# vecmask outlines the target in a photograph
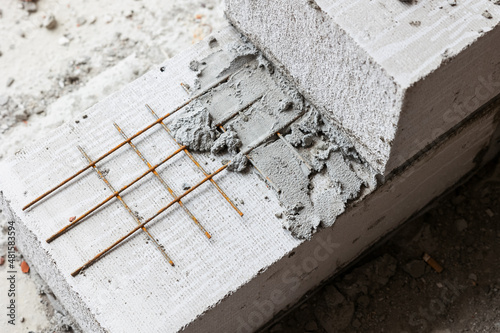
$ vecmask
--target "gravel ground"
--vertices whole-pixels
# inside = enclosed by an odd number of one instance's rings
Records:
[[[381,246],[374,250],[360,262],[322,288],[309,295],[291,312],[275,321],[268,332],[500,332],[500,263],[497,255],[500,251],[500,166],[498,159],[481,170],[478,174],[435,203],[421,216],[409,222]],[[43,0],[33,3],[16,0],[3,0],[0,4],[0,160],[9,156],[26,144],[41,137],[49,130],[67,121],[79,121],[77,114],[135,79],[154,65],[172,56],[224,25],[221,0],[123,0],[118,3],[93,0]],[[17,292],[18,320],[15,327],[7,324],[7,316],[1,315],[0,332],[63,332],[75,330],[71,321],[35,272],[17,275]],[[0,306],[4,308],[7,297],[7,264],[0,266]],[[6,254],[7,222],[0,212],[0,257]],[[439,274],[421,259],[424,252],[428,253],[445,269]],[[14,265],[20,266],[23,259],[19,252]]]

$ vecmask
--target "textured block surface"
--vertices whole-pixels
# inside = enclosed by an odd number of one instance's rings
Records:
[[[66,234],[48,245],[44,240],[69,222],[70,217],[77,216],[110,195],[110,191],[92,169],[25,212],[21,208],[39,194],[88,164],[77,149],[78,144],[94,159],[123,140],[112,124],[116,121],[129,136],[156,120],[144,106],[147,102],[161,117],[193,97],[180,84],[203,91],[217,82],[221,84],[199,98],[217,122],[236,112],[230,123],[241,134],[244,147],[250,147],[277,130],[287,134],[286,124],[298,116],[298,110],[281,107],[290,104],[279,88],[268,88],[255,105],[260,107],[246,109],[244,98],[253,99],[263,92],[258,84],[266,81],[265,59],[240,60],[233,69],[234,61],[223,56],[226,49],[245,49],[236,31],[229,27],[207,40],[192,47],[86,111],[79,124],[67,124],[50,133],[47,138],[22,150],[0,166],[0,204],[15,222],[19,231],[19,247],[65,307],[86,332],[175,332],[185,328],[185,332],[251,332],[353,259],[369,246],[455,182],[475,166],[474,158],[487,146],[496,127],[494,117],[498,112],[498,104],[480,111],[461,128],[377,190],[373,184],[373,175],[348,146],[339,146],[324,158],[323,172],[313,172],[312,162],[321,140],[317,139],[312,147],[292,147],[286,138],[293,138],[293,130],[282,139],[275,136],[253,151],[256,165],[261,167],[262,174],[256,168],[244,173],[223,172],[214,178],[244,214],[241,218],[210,183],[206,183],[183,201],[213,237],[208,239],[178,205],[147,227],[175,263],[173,268],[143,233],[138,233],[74,278],[70,273],[137,225],[118,201],[111,201]],[[169,194],[152,174],[123,193],[123,198],[143,221],[171,201]],[[126,145],[97,165],[115,188],[119,188],[148,169],[130,147]],[[158,171],[178,194],[204,177],[186,155],[178,154]],[[133,141],[153,165],[178,148],[161,127],[157,127]],[[315,231],[321,221],[322,230],[300,241],[285,229],[284,216],[297,198],[310,201],[290,213],[292,222],[305,218],[301,227]],[[213,171],[232,156],[195,153],[205,170]],[[190,70],[192,59],[203,61],[216,54],[215,67],[208,63],[205,71]],[[300,197],[275,191],[273,186],[293,190],[300,187]],[[235,71],[227,78],[209,75],[211,70]],[[258,132],[244,131],[243,123],[258,125]],[[343,141],[340,133],[321,127],[339,141]],[[265,87],[281,77],[273,75]],[[305,129],[308,121],[294,124]],[[265,157],[266,149],[277,154]],[[188,111],[181,109],[174,120]],[[331,208],[338,217],[321,208]],[[320,218],[316,221],[309,221],[316,213]],[[311,108],[306,115],[315,115]]]
[[[175,206],[164,216],[147,227],[176,264],[173,268],[143,233],[138,233],[77,277],[72,277],[70,273],[137,225],[125,209],[115,199],[49,245],[44,240],[68,223],[69,217],[78,216],[111,194],[108,188],[91,169],[74,181],[25,212],[20,209],[35,197],[88,164],[77,149],[78,144],[94,159],[123,140],[112,124],[116,121],[129,136],[156,120],[144,106],[146,102],[161,116],[188,100],[189,96],[179,83],[195,81],[196,73],[189,70],[189,62],[195,58],[202,58],[214,52],[206,43],[201,43],[170,61],[155,69],[85,112],[87,117],[78,124],[68,124],[59,128],[43,141],[22,150],[10,161],[2,165],[0,186],[3,198],[24,236],[20,246],[37,270],[86,332],[174,332],[180,329],[292,249],[300,242],[283,229],[275,213],[281,210],[276,198],[256,174],[225,173],[214,178],[245,215],[239,216],[210,183],[205,184],[183,202],[213,236],[209,241],[180,207]],[[171,201],[171,197],[159,181],[151,174],[123,194],[123,199],[144,220]],[[106,178],[117,190],[148,169],[130,147],[125,146],[98,166],[107,173]],[[182,193],[183,183],[193,185],[205,177],[184,154],[178,154],[158,171],[177,193]],[[146,135],[133,141],[145,157],[155,164],[179,148],[158,125]],[[214,158],[206,154],[194,154],[202,166],[211,172],[220,167],[225,155]],[[231,27],[216,35],[221,46],[239,41],[239,36]]]
[[[386,175],[407,161],[500,92],[500,7],[489,0],[460,1],[457,6],[450,6],[447,2],[433,1],[410,2],[371,0],[338,1],[328,0],[307,1],[303,0],[228,0],[227,14],[232,23],[246,35],[271,59],[280,65],[296,83],[299,90],[317,106],[325,117],[345,130],[354,142],[358,151],[382,174]]]

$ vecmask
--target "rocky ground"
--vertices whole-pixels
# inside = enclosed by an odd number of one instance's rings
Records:
[[[444,333],[467,332],[500,332],[500,226],[500,159],[496,159],[466,182],[432,204],[418,217],[408,222],[396,232],[384,243],[347,271],[304,299],[303,303],[271,326],[265,333],[320,332],[324,333],[351,332],[423,332]],[[441,274],[421,258],[426,252],[443,268]]]
[[[174,55],[224,25],[221,0],[123,0],[119,2],[92,0],[41,0],[37,2],[14,0],[2,0],[0,4],[0,160],[9,156],[32,140],[36,140],[49,130],[67,121],[79,121],[77,114],[136,78],[156,64]],[[474,177],[437,202],[423,215],[405,225],[398,233],[355,266],[309,297],[293,311],[273,324],[267,331],[277,332],[500,332],[500,263],[496,253],[500,253],[500,165],[498,161],[484,168]],[[18,274],[18,322],[15,327],[7,326],[5,316],[0,316],[0,332],[66,332],[75,327],[36,273],[32,270],[25,274]],[[5,262],[0,268],[0,307],[4,307],[7,291]],[[6,254],[6,219],[0,214],[0,258]],[[420,258],[425,251],[445,268],[439,274]],[[22,254],[17,253],[16,266],[23,261]]]

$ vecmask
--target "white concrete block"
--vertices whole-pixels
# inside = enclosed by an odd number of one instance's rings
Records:
[[[210,241],[178,206],[148,227],[177,265],[172,268],[144,234],[137,234],[76,277],[69,273],[137,225],[117,201],[112,201],[60,238],[49,244],[44,241],[68,222],[68,218],[80,214],[110,194],[109,190],[91,169],[26,212],[21,208],[38,195],[87,164],[75,146],[81,145],[93,159],[123,140],[113,127],[115,121],[130,135],[155,120],[143,106],[147,102],[162,116],[190,98],[180,83],[195,87],[196,79],[202,90],[218,79],[208,75],[199,77],[196,71],[188,70],[193,59],[204,59],[216,55],[218,70],[233,62],[224,56],[225,46],[242,44],[234,28],[227,28],[215,35],[219,46],[203,41],[163,64],[86,111],[87,117],[78,124],[67,124],[50,133],[45,139],[20,151],[11,159],[0,165],[0,204],[17,226],[19,248],[85,332],[175,332],[183,329],[187,332],[249,332],[256,329],[353,259],[369,246],[455,182],[475,166],[474,158],[487,147],[497,125],[493,120],[499,109],[498,103],[478,112],[461,127],[372,193],[361,193],[335,221],[322,221],[324,228],[307,240],[294,238],[283,226],[283,220],[274,214],[284,211],[283,197],[257,171],[219,174],[215,179],[245,214],[241,218],[209,183],[183,201],[212,235]],[[244,69],[199,99],[214,113],[214,119],[224,118],[223,111],[233,112],[247,91],[257,92],[259,80],[268,80],[252,69],[252,60],[239,63]],[[267,108],[254,110],[245,121],[263,120],[253,140],[250,130],[244,137],[245,145],[250,146],[272,131],[281,130],[298,110],[289,110],[272,120],[280,95],[271,84],[279,76],[273,76],[261,101]],[[122,195],[124,199],[143,218],[149,217],[170,201],[169,193],[151,175]],[[127,145],[99,164],[99,169],[108,170],[107,178],[117,189],[146,170],[144,164]],[[185,156],[177,155],[166,167],[158,170],[177,192],[182,193],[183,183],[193,184],[204,177]],[[134,142],[143,154],[155,164],[177,148],[159,126]],[[199,153],[195,155],[207,170],[214,171],[230,156]],[[345,168],[342,164],[339,174],[362,179],[363,170]],[[350,163],[338,150],[328,158]],[[288,163],[297,163],[305,173],[310,172],[297,156]],[[289,182],[294,182],[296,173],[280,172]],[[216,101],[226,103],[223,108],[216,108]],[[244,112],[238,112],[237,118],[246,119]],[[298,153],[306,155],[307,151],[297,148]],[[308,213],[315,214],[315,209],[308,207]],[[362,164],[347,164],[362,169]]]
[[[353,140],[358,151],[383,175],[388,175],[463,120],[479,107],[500,93],[500,7],[489,0],[460,1],[456,7],[443,2],[415,1],[411,2],[368,0],[227,0],[226,14],[232,23],[248,37],[292,78],[302,93],[316,105],[329,120],[343,128]],[[482,15],[486,9],[492,16],[491,20]]]
[[[112,125],[115,121],[130,135],[155,120],[144,106],[147,102],[161,116],[190,98],[180,84],[194,81],[196,73],[188,69],[190,61],[215,52],[203,42],[150,72],[86,111],[87,117],[78,124],[71,123],[60,127],[43,140],[18,152],[15,157],[1,166],[1,190],[6,212],[16,221],[20,249],[85,332],[176,332],[282,256],[301,242],[285,232],[274,214],[281,209],[277,200],[256,174],[224,173],[214,179],[245,214],[239,216],[212,185],[208,183],[184,202],[213,237],[209,241],[180,207],[174,207],[169,214],[151,225],[149,229],[175,263],[175,268],[170,265],[144,234],[138,234],[78,276],[74,278],[69,274],[136,225],[125,209],[115,199],[84,222],[50,244],[44,240],[68,223],[70,217],[79,215],[110,195],[110,191],[92,170],[25,212],[20,209],[29,201],[87,164],[76,147],[80,144],[93,159],[123,140]],[[164,187],[151,175],[123,195],[124,201],[146,219],[172,199]],[[148,169],[129,146],[125,146],[111,158],[99,164],[101,170],[108,170],[107,179],[118,189]],[[178,154],[167,167],[158,170],[163,177],[171,182],[172,188],[180,194],[183,183],[194,184],[205,177],[186,156]],[[134,141],[143,154],[154,164],[179,148],[159,126],[146,136]],[[212,158],[206,154],[194,154],[206,170],[215,171],[227,156]],[[239,35],[230,27],[216,35],[221,46],[239,41]]]
[[[388,232],[393,230],[437,196],[445,191],[481,163],[488,162],[481,159],[490,144],[491,135],[496,131],[497,135],[491,148],[495,155],[499,153],[500,147],[497,141],[500,128],[500,99],[485,108],[455,133],[422,155],[407,168],[380,187],[363,200],[351,206],[345,213],[341,215],[332,227],[322,229],[309,240],[302,243],[234,293],[189,326],[185,332],[229,332],[246,333],[253,332],[283,310],[296,303],[307,292],[344,267]]]

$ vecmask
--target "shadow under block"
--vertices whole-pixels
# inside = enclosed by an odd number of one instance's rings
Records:
[[[460,1],[455,7],[446,2],[357,0],[228,0],[226,10],[229,20],[292,79],[300,91],[332,122],[343,128],[354,142],[357,150],[380,173],[385,176],[406,163],[424,148],[446,133],[478,108],[500,93],[500,6],[489,0]]]

